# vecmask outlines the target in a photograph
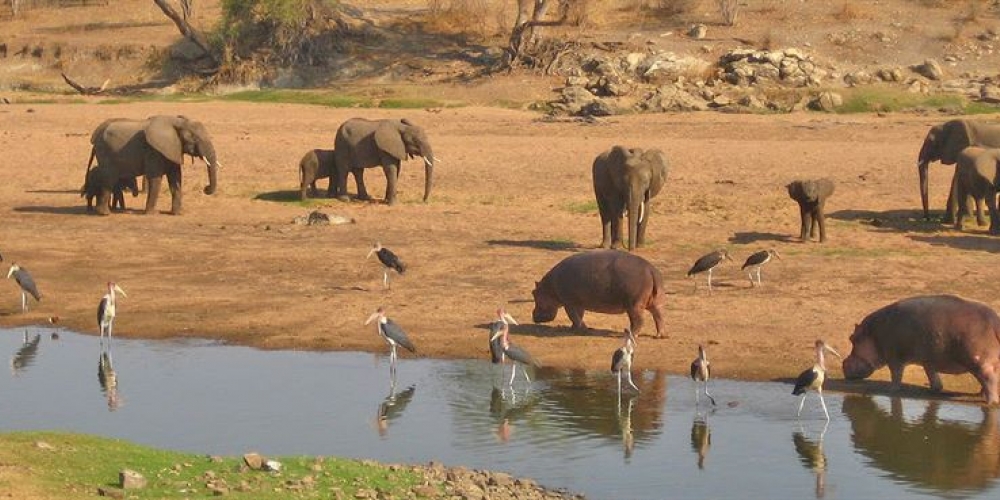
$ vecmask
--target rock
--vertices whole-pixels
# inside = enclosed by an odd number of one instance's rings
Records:
[[[827,91],[819,94],[815,99],[810,102],[809,107],[818,111],[833,112],[844,103],[841,95],[834,92]]]
[[[928,83],[920,79],[912,79],[908,84],[907,91],[913,93],[918,93],[925,94],[929,93],[930,89]]]
[[[430,498],[437,497],[440,491],[438,487],[428,484],[416,486],[412,489],[413,493],[419,497]]]
[[[633,52],[626,55],[624,60],[625,66],[629,72],[633,72],[639,67],[640,63],[646,59],[647,55],[644,53]]]
[[[677,111],[703,111],[708,109],[707,102],[683,90],[673,86],[668,85],[659,88],[644,101],[640,103],[640,107],[647,110],[656,112]]]
[[[582,108],[577,114],[579,116],[612,116],[616,113],[611,104],[604,100],[595,100]]]
[[[587,86],[590,79],[584,76],[567,76],[565,84],[567,86],[573,86],[582,87]]]
[[[980,99],[985,102],[995,104],[1000,103],[1000,86],[995,85],[983,84],[980,89]]]
[[[738,104],[745,107],[756,110],[765,109],[767,106],[754,95],[746,95],[738,100]]]
[[[245,464],[252,470],[261,470],[263,466],[265,458],[258,453],[252,452],[243,455],[243,459]]]
[[[859,70],[854,72],[850,72],[844,75],[843,79],[846,84],[850,86],[866,85],[872,83],[873,79],[871,74],[864,70]]]
[[[703,24],[699,23],[691,26],[687,33],[687,35],[691,38],[699,40],[704,38],[707,34],[707,27]]]
[[[667,53],[646,58],[637,68],[636,72],[647,83],[658,85],[674,82],[681,78],[700,78],[707,73],[711,65],[708,61],[695,57],[677,56],[671,53]]]
[[[119,472],[119,487],[124,490],[137,489],[143,489],[147,484],[147,479],[138,472],[129,469],[125,469]]]
[[[732,100],[727,96],[721,94],[714,97],[710,102],[710,106],[715,107],[723,107],[728,106],[732,104]]]
[[[106,487],[97,487],[97,495],[103,497],[121,499],[125,498],[125,493],[121,490],[116,488]]]
[[[263,470],[267,471],[276,472],[280,472],[283,466],[281,463],[275,460],[266,460],[263,464]]]
[[[43,450],[53,450],[56,448],[50,444],[46,442],[42,441],[36,441],[35,444],[36,448]]]
[[[559,101],[553,103],[553,107],[562,110],[571,115],[577,115],[583,107],[598,99],[597,97],[588,90],[582,87],[572,86],[570,87],[564,87],[561,92],[561,96]]]
[[[912,66],[911,69],[918,74],[932,80],[940,80],[943,78],[944,74],[943,70],[938,62],[933,59],[927,59],[923,64]]]

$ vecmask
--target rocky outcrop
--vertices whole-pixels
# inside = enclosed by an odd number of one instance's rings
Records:
[[[747,49],[738,49],[730,51],[721,57],[719,62],[724,80],[735,85],[745,86],[767,84],[797,87],[802,87],[821,84],[829,73],[818,65],[812,57],[793,47],[775,51]]]

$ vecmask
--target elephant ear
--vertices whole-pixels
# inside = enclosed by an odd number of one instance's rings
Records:
[[[944,124],[940,143],[941,162],[944,164],[954,164],[957,160],[959,153],[968,146],[972,145],[975,139],[973,131],[966,120],[953,120]]]
[[[383,151],[399,161],[405,160],[407,156],[405,145],[402,138],[399,122],[395,122],[388,120],[381,123],[376,129],[374,133],[374,139],[377,146]]]
[[[169,160],[174,163],[179,164],[183,164],[183,152],[182,143],[177,130],[170,121],[158,118],[151,118],[144,130],[147,143]]]

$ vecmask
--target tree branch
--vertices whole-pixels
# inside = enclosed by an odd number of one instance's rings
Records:
[[[110,80],[110,79],[105,80],[101,87],[85,87],[77,83],[68,77],[65,73],[61,73],[62,77],[67,84],[83,95],[98,95],[104,93]]]
[[[163,11],[166,16],[172,20],[179,30],[181,34],[201,49],[210,60],[216,65],[219,63],[215,57],[199,32],[192,27],[166,0],[153,0],[156,5]]]

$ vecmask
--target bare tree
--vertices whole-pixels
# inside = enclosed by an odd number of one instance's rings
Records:
[[[537,42],[539,37],[540,28],[546,26],[554,26],[564,24],[567,19],[569,5],[574,0],[516,0],[518,8],[518,14],[511,33],[508,49],[508,67],[513,69],[524,50]],[[558,20],[548,21],[544,20],[551,6],[557,3],[559,7],[559,16]]]
[[[193,17],[194,11],[193,13],[194,5],[194,0],[180,0],[180,4],[183,18],[186,22]]]
[[[716,0],[721,14],[726,25],[730,26],[734,26],[736,23],[740,9],[739,0]]]
[[[178,28],[181,34],[201,49],[216,67],[218,65],[218,61],[213,54],[210,48],[202,35],[189,24],[184,17],[180,14],[165,0],[153,0],[156,5],[171,19]]]

